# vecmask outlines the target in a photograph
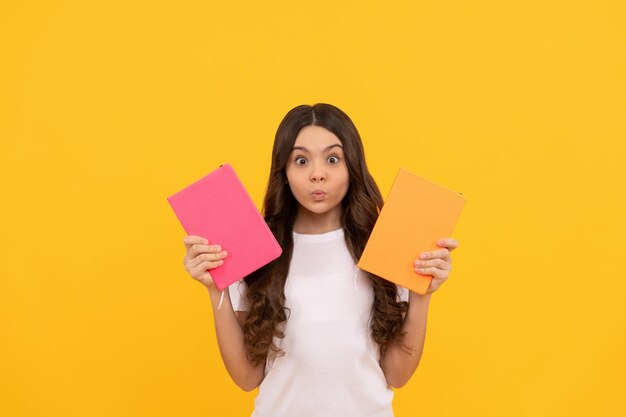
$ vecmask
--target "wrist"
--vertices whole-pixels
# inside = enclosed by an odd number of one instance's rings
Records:
[[[429,303],[432,295],[432,293],[420,294],[417,293],[411,290],[409,294],[409,303],[411,304],[428,306]]]
[[[211,301],[215,302],[216,300],[218,303],[222,295],[222,291],[220,291],[214,284],[213,286],[207,287],[207,290],[211,299]],[[223,290],[227,292],[227,288]]]

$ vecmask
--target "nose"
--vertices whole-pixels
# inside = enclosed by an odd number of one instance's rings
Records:
[[[320,181],[325,181],[326,177],[325,173],[324,173],[322,167],[321,169],[320,165],[315,165],[317,166],[314,166],[312,171],[311,174],[311,181],[316,182]]]

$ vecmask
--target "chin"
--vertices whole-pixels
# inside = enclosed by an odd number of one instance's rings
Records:
[[[317,214],[321,214],[326,213],[334,209],[337,205],[338,204],[330,204],[327,202],[320,202],[315,204],[311,204],[307,202],[307,204],[303,204],[301,203],[299,204],[307,210],[308,211]]]

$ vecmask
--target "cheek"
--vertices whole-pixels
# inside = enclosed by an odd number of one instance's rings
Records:
[[[287,168],[285,171],[285,175],[287,180],[289,183],[290,184],[297,182],[298,175],[297,174],[293,169]]]
[[[287,174],[287,179],[289,183],[288,185],[290,188],[293,194],[297,194],[298,193],[304,188],[306,188],[306,179],[305,179],[300,175],[296,175],[298,174],[293,172],[289,174]]]
[[[350,181],[349,174],[347,168],[343,170],[342,175],[340,178],[340,180],[344,187],[347,189],[349,185],[349,179]]]

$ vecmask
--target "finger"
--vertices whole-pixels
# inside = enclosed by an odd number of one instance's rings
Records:
[[[192,245],[197,244],[208,244],[209,242],[208,240],[202,237],[194,235],[187,235],[183,240],[185,247],[186,251],[188,252]]]
[[[217,268],[219,266],[223,264],[223,260],[218,260],[220,261],[204,261],[199,264],[196,266],[190,269],[190,273],[193,278],[197,277],[211,269]]]
[[[428,260],[414,260],[414,269],[417,273],[440,277],[442,272],[447,275],[451,271],[452,267],[451,263],[439,258]]]
[[[432,275],[431,268],[433,267],[421,267],[417,266],[413,268],[415,272],[421,275]]]
[[[190,260],[190,267],[192,268],[196,266],[205,261],[209,261],[213,262],[215,261],[222,260],[228,255],[227,251],[222,251],[217,253],[203,253]]]
[[[188,252],[189,258],[194,258],[201,254],[206,253],[217,253],[221,252],[223,248],[219,245],[211,245],[195,244],[191,246]]]
[[[450,273],[450,269],[442,269],[435,267],[433,267],[432,274],[434,278],[438,283],[440,285],[446,280],[448,279]]]
[[[449,238],[444,238],[440,239],[437,243],[438,246],[447,248],[450,252],[451,251],[455,249],[459,246],[458,240],[451,238],[447,237]]]
[[[435,267],[444,270],[451,270],[451,263],[441,258],[436,258],[431,260],[418,260],[414,261],[414,266],[422,268],[429,267]]]
[[[428,267],[424,268],[415,268],[415,272],[422,275],[429,275],[433,277],[433,279],[436,279],[442,281],[448,278],[449,272],[448,270],[444,270],[434,267]]]
[[[420,254],[419,260],[425,260],[438,258],[442,258],[447,259],[445,258],[449,256],[449,252],[450,253],[448,249],[441,249],[437,250],[428,252],[424,252]]]
[[[421,275],[428,275],[433,276],[433,272],[434,268],[432,267],[415,267],[414,269],[416,273],[420,274]]]

